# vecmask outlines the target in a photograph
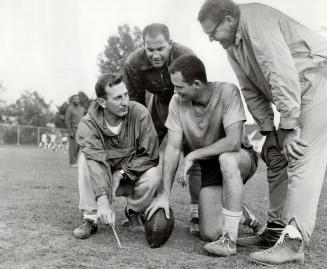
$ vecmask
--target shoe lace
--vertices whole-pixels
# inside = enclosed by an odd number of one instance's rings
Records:
[[[133,225],[137,223],[137,216],[138,218],[137,214],[132,214],[130,215],[129,216],[129,221],[130,225]]]
[[[227,240],[224,236],[222,237],[217,240],[211,243],[215,244],[214,245],[226,247],[226,246],[228,243],[227,244]]]
[[[229,235],[225,236],[227,235],[222,235],[219,239],[213,242],[212,243],[218,246],[228,247],[229,246],[229,242],[231,239],[227,236]]]
[[[287,231],[283,230],[280,236],[280,237],[274,246],[268,249],[261,251],[264,253],[271,253],[276,251],[282,247],[285,240],[285,237],[288,237],[288,235]]]
[[[261,251],[263,252],[261,253],[268,253],[266,254],[274,252],[281,248],[283,244],[281,243],[277,244],[278,242],[272,247]]]
[[[262,230],[257,233],[256,237],[258,237],[264,240],[271,241],[277,241],[276,235],[280,240],[280,234],[275,231],[271,231],[270,229],[266,227],[266,228]]]

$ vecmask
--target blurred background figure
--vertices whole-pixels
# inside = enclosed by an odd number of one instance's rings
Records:
[[[41,138],[41,142],[39,143],[39,147],[41,150],[45,150],[47,148],[48,142],[48,138],[46,133],[42,134]]]
[[[61,148],[64,152],[65,153],[67,152],[68,148],[68,137],[64,136],[61,138],[60,150]]]
[[[57,147],[57,138],[56,134],[51,134],[50,137],[50,143],[48,145],[48,149],[54,151],[56,151]]]
[[[76,141],[76,132],[78,125],[78,124],[81,119],[86,113],[86,109],[82,106],[80,104],[80,100],[79,95],[74,95],[71,97],[71,101],[69,106],[66,111],[65,116],[65,121],[67,129],[68,129],[69,135],[68,141],[69,141],[68,151],[69,155],[69,165],[72,167],[77,167],[77,158],[79,150],[79,147]]]

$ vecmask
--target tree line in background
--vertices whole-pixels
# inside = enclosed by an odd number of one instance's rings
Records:
[[[51,103],[46,102],[39,92],[35,91],[24,91],[21,95],[15,102],[8,104],[5,100],[1,99],[1,93],[6,90],[2,82],[0,80],[0,123],[10,124],[27,125],[45,127],[50,123],[54,124],[56,128],[66,128],[65,123],[65,113],[71,101],[71,97],[61,105],[56,107],[56,112],[51,107]],[[117,72],[121,71],[125,61],[129,54],[138,48],[142,46],[142,31],[137,27],[131,28],[128,24],[118,25],[117,34],[110,36],[105,44],[104,51],[99,54],[98,59],[98,63],[100,74],[111,72]],[[80,98],[81,105],[87,109],[89,106],[91,101],[83,91],[79,91],[78,94]],[[8,138],[12,135],[8,134]]]

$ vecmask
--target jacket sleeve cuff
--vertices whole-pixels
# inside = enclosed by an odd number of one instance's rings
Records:
[[[280,128],[283,129],[294,129],[298,127],[299,127],[298,118],[285,118],[281,117]]]
[[[126,175],[130,180],[135,182],[136,180],[137,182],[138,177],[131,171],[126,167],[126,164],[124,164],[123,163],[122,168],[124,171]]]
[[[97,201],[99,197],[104,196],[106,196],[111,204],[112,200],[112,195],[109,195],[107,191],[103,190],[101,190],[103,191],[99,190],[95,192],[95,200]]]
[[[262,133],[269,132],[277,130],[276,129],[274,125],[273,121],[269,121],[271,120],[267,121],[266,121],[259,125],[260,129],[260,132]]]

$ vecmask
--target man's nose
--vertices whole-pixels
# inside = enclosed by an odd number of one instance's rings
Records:
[[[153,58],[160,58],[160,56],[158,52],[154,52],[153,54]]]
[[[128,105],[129,97],[127,97],[129,96],[125,97],[122,99],[122,103],[120,103],[124,106],[127,106]]]

